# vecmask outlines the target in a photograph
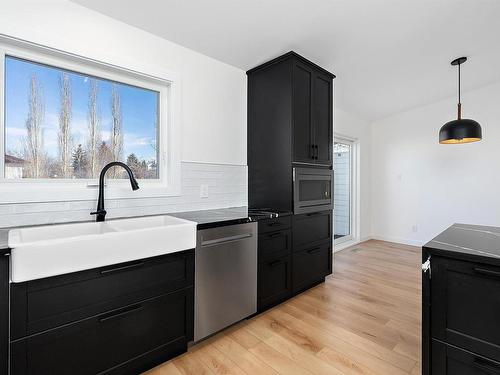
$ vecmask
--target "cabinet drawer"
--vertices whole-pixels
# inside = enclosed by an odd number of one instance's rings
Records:
[[[286,229],[291,227],[291,216],[283,216],[285,217],[280,217],[272,219],[268,219],[264,220],[258,222],[258,233],[261,234],[279,230]]]
[[[289,255],[284,257],[271,259],[265,262],[259,263],[258,268],[258,312],[262,311],[266,308],[278,303],[290,297],[291,293],[291,259]]]
[[[293,254],[293,269],[292,278],[293,292],[295,293],[299,292],[324,279],[324,277],[331,273],[332,263],[332,255],[330,243],[324,243],[324,244],[309,248]]]
[[[180,253],[172,254],[95,269],[21,283],[13,283],[11,289],[11,334],[12,340],[49,329],[139,301],[192,285],[194,281],[194,249]]]
[[[500,362],[500,325],[498,321],[500,314],[500,267],[435,257],[431,261],[432,268],[431,291],[431,333],[432,337]]]
[[[270,258],[271,257],[277,257],[282,256],[289,255],[291,248],[291,229],[286,230],[266,233],[259,235],[258,246],[258,261],[261,262]]]
[[[331,219],[332,215],[332,210],[305,214],[298,215],[294,215],[293,228],[293,250],[300,250],[318,244],[322,242],[331,241],[332,227],[332,223]]]
[[[190,287],[103,314],[69,325],[16,341],[11,344],[12,375],[84,375],[102,373],[129,360],[161,348],[166,348],[166,361],[172,355],[179,354],[179,348],[186,347],[186,343],[192,336],[192,323],[193,295],[193,289]],[[174,349],[170,356],[168,350],[169,345]],[[112,373],[121,373],[119,370]]]
[[[474,353],[451,346],[435,340],[432,340],[432,354],[431,375],[485,375],[500,374],[500,362],[494,361],[484,357],[476,355]]]

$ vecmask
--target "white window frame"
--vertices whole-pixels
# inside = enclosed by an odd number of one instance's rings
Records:
[[[97,77],[152,90],[159,92],[159,122],[157,132],[159,179],[147,180],[139,180],[140,189],[132,193],[128,180],[106,179],[106,198],[113,199],[136,198],[180,195],[180,132],[178,128],[179,117],[179,81],[176,74],[162,69],[147,67],[147,72],[126,68],[11,38],[0,36],[0,199],[0,203],[42,202],[96,199],[98,181],[94,179],[34,179],[16,180],[4,178],[5,130],[5,57],[10,56]]]

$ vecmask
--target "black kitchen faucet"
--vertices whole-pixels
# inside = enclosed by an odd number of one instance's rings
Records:
[[[128,174],[130,181],[132,190],[138,190],[139,186],[135,178],[131,169],[125,163],[114,161],[104,166],[100,173],[99,182],[99,192],[97,208],[96,212],[91,212],[91,215],[96,215],[96,222],[101,222],[105,221],[106,211],[104,207],[104,180],[106,172],[113,166],[120,166],[124,168]]]

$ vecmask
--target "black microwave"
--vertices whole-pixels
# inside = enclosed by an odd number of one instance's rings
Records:
[[[293,168],[293,198],[294,214],[308,213],[333,209],[333,171],[330,169],[325,169],[310,167],[303,167],[299,168]]]

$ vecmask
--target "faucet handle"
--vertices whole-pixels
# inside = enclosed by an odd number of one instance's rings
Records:
[[[107,211],[105,210],[96,210],[98,211],[91,212],[90,215],[106,215]]]

